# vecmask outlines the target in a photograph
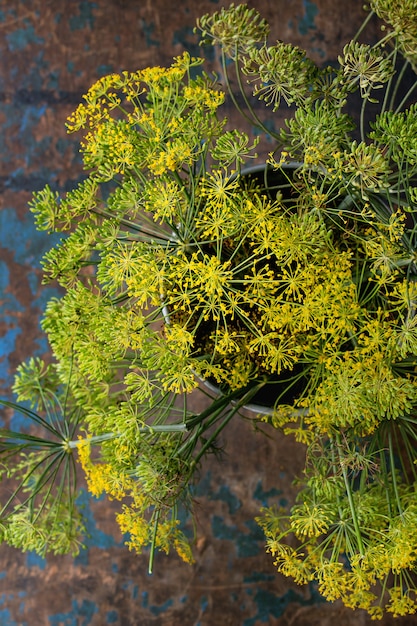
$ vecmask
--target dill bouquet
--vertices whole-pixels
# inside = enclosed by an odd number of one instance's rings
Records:
[[[377,14],[386,24],[382,39],[373,45],[360,43],[361,33],[341,50],[338,67],[317,67],[301,49],[286,43],[268,44],[268,25],[256,11],[240,4],[200,18],[198,27],[204,41],[218,46],[222,53],[224,86],[200,69],[203,61],[184,53],[167,68],[156,67],[106,76],[93,85],[68,121],[69,132],[83,131],[81,150],[87,176],[63,197],[48,187],[35,194],[31,205],[39,229],[68,233],[44,258],[45,280],[58,280],[65,295],[48,303],[43,322],[55,359],[51,366],[34,359],[20,366],[14,387],[19,399],[48,410],[45,418],[26,408],[27,414],[49,433],[45,438],[2,431],[10,474],[19,480],[16,494],[27,493],[27,499],[9,500],[2,511],[2,537],[12,545],[34,549],[29,539],[39,531],[38,551],[52,549],[54,528],[41,520],[62,518],[66,498],[50,453],[60,461],[77,452],[91,493],[121,500],[118,522],[135,551],[151,545],[151,565],[155,549],[175,549],[184,560],[193,562],[190,540],[179,524],[179,506],[192,510],[191,486],[202,458],[215,447],[218,434],[249,404],[255,402],[257,417],[307,446],[305,474],[299,482],[298,502],[288,511],[265,508],[258,519],[279,571],[300,583],[317,581],[320,592],[330,601],[340,598],[348,607],[365,609],[377,620],[387,611],[399,616],[416,611],[417,511],[416,487],[417,385],[415,377],[417,349],[416,283],[417,111],[412,98],[417,82],[408,80],[416,62],[417,8],[414,1],[374,0],[364,25]],[[276,146],[260,168],[244,171],[258,143],[240,129],[230,129],[220,110],[227,94],[261,133],[273,139]],[[271,109],[291,106],[285,127],[275,131],[260,117],[255,97]],[[205,410],[192,412],[188,397],[199,390],[207,396]],[[345,111],[355,94],[362,102],[357,122]],[[68,538],[83,530],[76,514],[71,512]]]
[[[374,0],[360,33],[341,50],[337,67],[317,67],[300,48],[284,42],[268,44],[268,27],[258,14],[241,5],[205,16],[198,22],[205,41],[220,46],[225,81],[236,104],[257,127],[275,138],[276,148],[267,159],[271,167],[279,170],[290,159],[300,163],[293,176],[293,203],[287,223],[301,219],[305,230],[296,240],[279,238],[291,260],[272,275],[279,284],[272,309],[260,306],[260,327],[287,339],[307,379],[304,390],[288,407],[276,406],[270,421],[307,444],[305,475],[299,482],[298,501],[289,512],[268,507],[258,519],[267,536],[267,548],[280,572],[301,584],[316,580],[320,592],[330,601],[341,599],[347,607],[366,609],[373,618],[380,619],[386,610],[396,616],[416,612],[417,519],[416,470],[416,257],[417,109],[415,104],[417,48],[417,4],[412,1]],[[274,110],[290,105],[290,117],[275,134],[258,114],[253,95]],[[361,43],[368,23],[376,17],[382,20],[382,38],[374,44]],[[272,241],[277,228],[272,223],[264,246],[267,264],[277,249]],[[357,118],[347,114],[353,96]],[[241,98],[233,92],[237,84]],[[308,231],[313,224],[320,230]]]

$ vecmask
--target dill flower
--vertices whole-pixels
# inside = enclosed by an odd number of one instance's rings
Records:
[[[146,186],[144,193],[145,197],[145,209],[151,213],[156,222],[172,224],[174,229],[175,223],[183,217],[186,211],[187,205],[187,197],[184,189],[175,181],[168,178],[159,177],[158,179],[154,180]]]
[[[369,136],[380,145],[382,150],[386,151],[388,149],[390,158],[396,163],[402,164],[405,158],[414,165],[417,161],[416,145],[417,129],[416,114],[417,106],[415,103],[403,111],[394,112],[392,111],[384,111],[380,113],[372,124],[372,130]]]
[[[312,506],[307,503],[303,503],[303,505],[297,507],[292,510],[291,521],[291,528],[297,537],[317,537],[323,534],[328,528],[331,521],[331,518],[327,512],[318,506]]]
[[[349,179],[349,183],[360,188],[362,197],[366,199],[368,190],[376,190],[387,185],[390,168],[382,152],[374,144],[366,145],[362,142],[359,144],[352,142],[349,153],[345,152],[345,158],[342,168],[346,177]]]
[[[415,47],[417,35],[416,21],[417,11],[414,0],[405,0],[399,4],[392,0],[371,0],[371,7],[381,19],[385,20],[392,28],[392,36],[396,37],[399,44],[406,58],[415,66],[416,60]]]
[[[152,527],[146,519],[141,516],[140,512],[124,504],[122,507],[122,512],[117,514],[116,519],[121,531],[124,533],[129,533],[130,537],[127,543],[129,549],[133,550],[140,554],[144,547],[148,546],[151,541],[151,537]]]
[[[358,80],[362,98],[369,98],[370,90],[380,87],[390,79],[394,71],[394,68],[390,59],[383,55],[381,51],[371,48],[371,46],[354,42],[350,42],[343,48],[343,55],[339,57],[339,62],[342,66],[344,79],[348,84],[357,82]]]
[[[221,44],[227,54],[234,55],[236,49],[244,49],[251,46],[262,38],[266,37],[269,31],[269,27],[267,23],[255,9],[250,9],[245,5],[242,4],[235,7],[232,3],[229,9],[223,8],[219,11],[211,15],[204,15],[197,22],[197,27],[201,31],[204,42],[209,42],[213,45]]]
[[[269,47],[265,45],[260,48],[249,48],[242,70],[246,74],[251,77],[251,82],[259,81],[253,88],[253,94],[268,105],[272,105],[273,112],[279,109],[282,97],[287,105],[303,102],[308,99],[311,94],[311,84],[315,71],[315,66],[306,56],[304,51],[292,45],[278,42],[275,46]]]
[[[233,165],[237,168],[244,163],[247,158],[256,158],[257,154],[253,154],[253,150],[259,142],[259,138],[255,139],[251,146],[249,143],[249,137],[247,134],[235,129],[227,131],[221,136],[217,140],[212,152],[214,158],[224,163],[225,167]]]
[[[347,573],[344,572],[343,564],[337,561],[327,561],[322,562],[317,572],[318,586],[320,593],[329,601],[334,601],[338,599],[343,598],[348,595],[351,590],[350,582]]]
[[[394,617],[404,616],[410,614],[414,614],[417,608],[417,604],[415,596],[415,593],[411,594],[409,592],[405,592],[400,586],[389,588],[390,601],[387,607],[387,611],[393,614]]]
[[[318,165],[323,164],[332,159],[332,155],[344,145],[346,135],[352,128],[352,122],[345,112],[336,117],[331,107],[326,102],[316,102],[309,106],[297,109],[293,118],[286,121],[287,130],[282,128],[280,135],[286,151],[296,160],[303,161],[305,153],[312,153],[310,148],[314,145],[315,153],[314,164]]]

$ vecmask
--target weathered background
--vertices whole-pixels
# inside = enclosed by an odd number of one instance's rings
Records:
[[[0,546],[0,625],[57,626],[151,625],[178,626],[256,626],[263,624],[286,626],[364,626],[371,623],[364,613],[348,611],[338,604],[324,604],[314,587],[298,587],[275,573],[270,557],[264,553],[263,536],[253,520],[262,505],[291,500],[291,478],[302,466],[302,452],[272,432],[272,438],[253,434],[248,423],[236,419],[225,436],[226,453],[220,463],[214,459],[203,466],[198,491],[198,524],[197,563],[191,567],[183,564],[175,557],[157,556],[155,575],[147,576],[147,555],[138,556],[128,552],[114,521],[114,507],[104,500],[94,502],[83,492],[81,496],[89,522],[88,548],[77,558],[56,557],[45,560]],[[0,394],[8,397],[16,365],[32,354],[43,355],[48,349],[38,325],[46,301],[57,292],[52,286],[41,286],[40,259],[52,240],[35,230],[27,206],[32,192],[48,183],[56,189],[68,189],[81,174],[76,137],[66,135],[63,122],[92,82],[105,73],[156,64],[165,65],[185,48],[197,55],[199,51],[193,28],[197,15],[218,9],[224,3],[211,0],[0,0]],[[248,3],[261,11],[271,24],[271,39],[291,40],[305,48],[317,61],[335,60],[342,45],[353,35],[362,17],[362,0],[255,0]],[[387,619],[382,624],[416,625],[415,618]],[[220,69],[211,49],[211,66]]]

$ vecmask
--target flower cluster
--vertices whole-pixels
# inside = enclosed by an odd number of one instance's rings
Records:
[[[417,597],[415,579],[417,538],[416,534],[415,467],[411,479],[406,477],[407,468],[403,465],[399,469],[395,459],[403,458],[402,448],[415,445],[416,425],[405,420],[398,420],[393,433],[386,428],[380,429],[377,437],[366,442],[336,436],[320,447],[316,441],[308,447],[305,481],[299,495],[299,501],[289,513],[272,508],[264,509],[258,520],[267,537],[267,550],[272,554],[277,570],[301,584],[316,580],[320,593],[331,602],[340,598],[347,607],[366,609],[374,620],[381,618],[385,611],[397,616],[415,613]]]
[[[245,103],[244,114],[265,133],[276,138],[277,146],[267,161],[275,171],[284,171],[292,161],[299,164],[289,180],[293,198],[283,197],[289,212],[275,212],[262,227],[261,241],[249,243],[251,252],[263,254],[264,281],[257,275],[254,310],[257,329],[252,339],[245,337],[245,347],[260,346],[255,358],[259,369],[278,379],[274,413],[264,419],[307,445],[305,474],[298,484],[298,501],[289,511],[266,508],[258,520],[267,537],[267,548],[280,572],[301,584],[315,580],[321,594],[330,601],[341,599],[347,607],[365,609],[377,620],[386,612],[398,616],[416,612],[416,469],[417,409],[416,358],[416,204],[415,105],[412,101],[417,81],[403,78],[415,65],[417,42],[415,2],[374,1],[363,28],[375,13],[385,21],[382,40],[373,45],[360,43],[357,36],[345,46],[335,66],[317,67],[300,48],[280,41],[270,46],[266,32],[233,46],[226,26],[247,18],[243,8],[231,7],[201,18],[197,24],[205,42],[221,47],[226,85],[238,84],[243,96],[233,101]],[[275,131],[250,102],[253,95],[275,110],[287,103],[294,109],[282,128]],[[362,104],[357,125],[347,112],[352,93],[358,92]],[[272,344],[284,358],[278,367],[271,350]],[[285,388],[290,371],[293,375],[290,395]],[[253,255],[253,273],[262,266]],[[275,217],[284,218],[284,228]],[[235,29],[244,32],[243,23]]]
[[[54,366],[48,365],[33,357],[28,363],[19,366],[16,390],[21,400],[31,399],[39,413],[23,406],[17,406],[18,411],[27,419],[28,425],[36,427],[36,431],[17,432],[4,428],[0,430],[1,481],[6,485],[5,492],[7,496],[0,508],[0,539],[12,546],[25,551],[33,551],[43,556],[47,553],[77,555],[82,547],[82,538],[85,533],[85,526],[76,501],[77,495],[76,466],[68,444],[78,428],[81,414],[74,406],[72,411],[66,405],[66,397],[61,393],[59,377]],[[0,400],[0,405],[8,409],[16,409],[15,403]]]
[[[87,177],[63,197],[48,187],[34,194],[31,206],[38,228],[66,233],[60,244],[44,256],[45,278],[59,281],[65,294],[48,302],[43,323],[57,364],[45,374],[42,365],[34,379],[44,381],[33,387],[23,366],[15,386],[20,398],[37,403],[40,395],[65,385],[65,404],[80,420],[80,440],[73,429],[57,440],[70,459],[76,449],[91,493],[119,500],[118,525],[129,534],[128,546],[138,551],[173,548],[185,561],[193,561],[188,534],[179,522],[179,507],[192,512],[191,484],[204,454],[216,447],[216,438],[242,407],[252,402],[272,425],[307,445],[306,467],[297,502],[289,513],[268,509],[259,520],[279,571],[301,583],[315,580],[327,600],[342,599],[347,606],[365,608],[377,619],[386,611],[399,615],[416,611],[416,520],[417,334],[416,105],[408,103],[417,83],[403,93],[403,71],[398,69],[401,52],[412,62],[415,37],[405,11],[394,12],[392,3],[374,1],[372,9],[393,25],[373,47],[354,40],[343,49],[337,66],[317,67],[300,48],[282,42],[269,46],[267,25],[256,11],[240,4],[201,18],[198,25],[205,41],[221,46],[226,87],[240,86],[245,115],[277,144],[264,164],[244,172],[241,166],[253,157],[258,142],[239,129],[228,130],[220,109],[226,95],[214,78],[199,70],[202,61],[184,53],[167,68],[156,67],[106,76],[93,85],[68,121],[68,131],[83,131],[81,150]],[[295,109],[283,128],[275,131],[250,104],[255,96],[273,112],[284,103]],[[198,389],[208,395],[207,408],[195,415],[189,408],[188,395]],[[345,108],[355,91],[363,102],[357,127]],[[367,104],[377,105],[380,98],[379,112],[367,119]],[[219,386],[217,395],[201,383],[201,379]],[[392,104],[400,93],[400,107]]]

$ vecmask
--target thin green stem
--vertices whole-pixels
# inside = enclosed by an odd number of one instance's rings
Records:
[[[235,58],[235,62],[236,74],[239,90],[243,98],[246,107],[252,117],[252,122],[262,131],[266,134],[278,140],[279,136],[264,125],[262,121],[256,113],[250,103],[245,90],[241,79],[239,63],[238,62],[238,55],[236,49]],[[240,112],[242,113],[242,110],[235,104]],[[244,116],[248,119],[248,116]]]
[[[11,495],[4,505],[1,508],[0,516],[3,516],[15,498],[17,498],[18,494],[22,492],[29,481],[40,466],[57,453],[56,450],[52,452],[48,451],[31,469],[21,480],[17,487],[13,491]],[[19,508],[26,506],[28,502],[30,502],[36,493],[36,491],[34,495],[33,489],[28,497],[19,502]],[[52,460],[52,465],[54,462]]]
[[[106,433],[99,435],[87,436],[81,439],[75,440],[64,441],[62,445],[68,451],[75,449],[87,443],[94,445],[98,445],[106,441],[113,440],[120,437],[120,433]],[[187,432],[188,428],[186,423],[178,423],[176,424],[165,424],[161,425],[157,424],[153,425],[148,425],[138,428],[139,432],[144,434],[161,433]]]
[[[340,435],[337,435],[336,442],[337,440],[337,447],[340,461],[340,465],[344,481],[346,493],[348,500],[350,510],[356,538],[358,543],[358,548],[361,555],[364,555],[364,550],[361,532],[352,493],[351,485],[349,480],[345,463],[343,461],[342,456],[340,451],[342,447],[340,439]]]
[[[67,464],[68,456],[62,451],[55,459],[50,462],[49,466],[45,469],[42,483],[39,489],[39,491],[48,484],[48,487],[46,493],[42,494],[42,500],[39,505],[37,513],[33,521],[35,523],[37,519],[41,514],[48,502],[55,484],[56,478],[61,467],[64,463],[64,469],[55,499],[58,508],[61,501],[62,501],[63,485],[66,481],[65,470],[65,465]],[[33,500],[32,498],[31,503],[32,505]],[[58,509],[56,513],[58,516]]]
[[[353,42],[357,41],[362,33],[368,25],[369,23],[373,18],[375,14],[376,13],[372,10],[371,10],[363,21],[361,25],[352,39],[352,43]]]
[[[31,410],[23,406],[13,402],[0,399],[0,405],[10,408],[17,411],[23,415],[27,417],[35,423],[44,428],[59,439],[61,437],[61,433],[38,414]],[[5,432],[6,428],[1,431]]]
[[[393,443],[392,435],[392,431],[390,428],[388,435],[388,443],[390,463],[390,467],[392,480],[392,484],[395,498],[399,514],[402,515],[403,511],[399,494],[397,480],[395,464],[394,448]]]
[[[416,80],[408,90],[398,105],[394,113],[397,113],[401,111],[413,93],[417,88],[417,82]]]
[[[151,574],[153,573],[154,555],[155,555],[156,545],[157,532],[158,528],[160,514],[160,510],[156,509],[154,516],[154,524],[151,544],[150,549],[150,553],[148,569],[148,573]]]
[[[239,411],[243,407],[248,403],[256,392],[258,388],[254,388],[244,395],[227,413],[225,418],[219,425],[211,436],[209,437],[200,450],[194,460],[194,464],[196,465],[205,453],[230,421]]]

